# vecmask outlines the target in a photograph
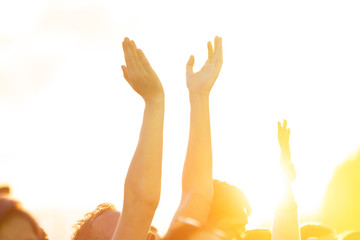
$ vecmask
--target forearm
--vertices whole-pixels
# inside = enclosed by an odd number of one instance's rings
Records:
[[[160,97],[153,101],[145,103],[145,107],[142,126],[140,133],[139,141],[128,171],[125,182],[123,210],[114,234],[112,240],[119,240],[130,239],[134,240],[146,239],[147,234],[160,199],[161,183],[162,150],[163,140],[164,104],[164,98]]]
[[[292,187],[290,182],[286,182],[288,183],[284,183],[281,190],[281,196],[282,196],[278,204],[278,206],[277,208],[283,211],[292,211],[295,209],[297,209],[297,206],[293,192]]]
[[[291,210],[285,211],[283,210],[278,208],[276,211],[273,223],[272,230],[272,240],[300,240],[300,232],[298,216],[297,212],[297,208],[295,208]]]
[[[210,130],[209,103],[209,96],[199,95],[190,93],[190,128],[188,145],[182,178],[182,198],[178,209],[169,228],[168,233],[170,233],[180,225],[184,223],[179,222],[179,217],[182,217],[194,219],[202,224],[206,222],[213,196],[212,163],[211,137]]]
[[[273,223],[272,240],[299,240],[300,238],[299,222],[298,219],[297,206],[290,181],[286,180],[282,185],[282,189],[281,198],[276,210]]]
[[[191,108],[190,117],[190,128],[188,146],[184,168],[183,173],[182,185],[183,187],[183,192],[198,192],[212,198],[212,188],[213,184],[212,179],[212,157],[211,134],[210,126],[209,105],[209,95],[201,95],[190,93],[190,104]]]
[[[157,205],[160,199],[161,183],[162,150],[163,142],[164,105],[164,97],[162,96],[153,101],[145,103],[145,107],[143,121],[138,144],[129,168],[125,181],[124,206],[132,203],[136,200],[142,199],[152,205]]]
[[[281,149],[281,155],[280,160],[281,158],[281,163],[287,162],[291,162],[291,155],[290,148],[288,145],[287,147],[283,147],[283,149]]]

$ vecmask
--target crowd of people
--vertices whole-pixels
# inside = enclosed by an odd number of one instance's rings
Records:
[[[186,68],[186,84],[189,92],[190,110],[190,125],[188,145],[182,176],[182,191],[180,203],[166,233],[162,237],[151,223],[160,200],[162,163],[164,112],[164,92],[161,82],[142,51],[136,46],[134,41],[124,38],[123,47],[126,65],[121,66],[125,79],[130,85],[145,101],[145,106],[142,125],[137,146],[128,170],[124,185],[124,198],[122,210],[117,210],[111,203],[103,203],[86,215],[74,225],[73,240],[159,240],[206,240],[312,240],[316,239],[325,240],[360,240],[360,229],[353,228],[339,234],[334,227],[319,223],[308,223],[300,227],[296,200],[293,193],[292,184],[296,178],[296,171],[292,162],[289,142],[290,132],[286,120],[278,123],[278,140],[281,152],[279,167],[283,176],[281,186],[282,192],[279,196],[279,203],[274,215],[272,229],[247,229],[248,218],[251,214],[251,204],[244,193],[238,188],[228,183],[213,179],[213,171],[209,105],[209,94],[220,72],[223,63],[222,42],[221,37],[215,37],[214,44],[207,42],[208,58],[199,72],[193,72],[194,56],[190,56]],[[9,197],[10,187],[2,187],[0,191],[0,240],[47,240],[47,235],[28,211],[22,208],[20,203]],[[360,214],[354,217],[360,218]]]

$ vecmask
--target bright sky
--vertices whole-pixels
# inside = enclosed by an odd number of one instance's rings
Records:
[[[14,0],[0,2],[0,182],[12,185],[14,195],[36,214],[54,240],[69,238],[71,224],[103,201],[112,202],[121,210],[124,178],[138,139],[144,104],[122,77],[120,66],[124,62],[121,44],[124,37],[130,37],[143,50],[163,83],[166,96],[162,199],[153,223],[164,233],[180,200],[181,172],[186,150],[189,125],[189,106],[185,78],[185,64],[192,53],[195,57],[195,70],[201,67],[207,56],[206,43],[217,35],[223,38],[224,64],[211,95],[211,119],[214,165],[214,177],[242,188],[252,202],[253,216],[250,221],[254,227],[264,219],[271,218],[276,199],[275,181],[280,151],[277,142],[277,122],[286,118],[291,129],[290,141],[293,161],[297,169],[295,188],[300,214],[309,214],[317,209],[327,182],[335,166],[360,148],[359,84],[360,80],[360,3],[356,1],[325,1],[315,0],[293,1],[177,1],[45,0],[19,1]]]

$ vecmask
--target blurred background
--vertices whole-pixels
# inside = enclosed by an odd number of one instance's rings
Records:
[[[112,202],[121,210],[124,178],[138,139],[144,104],[123,78],[120,66],[125,63],[122,51],[122,41],[126,36],[136,41],[137,46],[143,50],[164,85],[166,100],[162,196],[153,224],[164,234],[180,200],[181,184],[181,171],[186,152],[189,124],[189,107],[185,76],[185,64],[192,53],[195,57],[195,71],[199,69],[207,58],[206,43],[217,35],[223,38],[224,63],[219,77],[212,91],[210,103],[214,167],[214,177],[240,187],[249,197],[253,210],[249,227],[269,226],[277,199],[276,179],[280,151],[277,141],[277,122],[286,119],[291,130],[290,143],[293,161],[297,170],[297,179],[294,187],[302,220],[315,219],[323,205],[322,201],[328,183],[336,167],[347,159],[356,159],[360,144],[359,84],[360,80],[360,14],[360,3],[354,0],[340,1],[305,0],[300,2],[290,1],[175,1],[49,0],[17,1],[0,1],[0,184],[10,184],[13,197],[19,199],[37,218],[53,240],[69,239],[74,222],[103,202]]]

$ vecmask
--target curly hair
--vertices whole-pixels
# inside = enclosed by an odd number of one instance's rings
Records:
[[[15,216],[19,216],[25,219],[30,223],[32,227],[34,232],[38,238],[40,240],[48,240],[48,237],[45,231],[41,228],[33,217],[26,210],[22,208],[20,202],[7,198],[2,198],[1,196],[0,201],[0,225],[4,224],[5,223],[11,218]]]
[[[92,235],[92,224],[95,219],[99,216],[105,212],[109,210],[115,210],[115,206],[110,203],[103,203],[99,205],[98,205],[96,209],[95,210],[84,215],[83,219],[79,220],[73,227],[74,228],[74,232],[72,236],[72,240],[90,240],[95,238]]]

